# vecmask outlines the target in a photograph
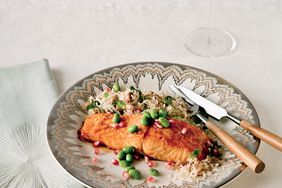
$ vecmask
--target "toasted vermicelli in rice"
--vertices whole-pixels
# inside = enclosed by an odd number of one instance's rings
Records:
[[[175,172],[172,177],[172,179],[184,178],[185,179],[189,177],[190,178],[194,180],[195,179],[205,179],[208,175],[210,173],[217,171],[222,162],[223,161],[218,158],[214,157],[209,157],[209,155],[206,159],[202,160],[200,160],[196,158],[192,159],[185,165],[179,165],[175,167]]]
[[[168,95],[162,94],[164,93],[159,94],[152,92],[143,93],[139,90],[130,88],[132,89],[126,89],[123,91],[114,92],[113,90],[105,90],[95,97],[91,96],[89,97],[86,105],[89,115],[97,113],[106,112],[112,112],[117,111],[123,114],[137,114],[150,109],[164,109],[168,112],[168,116],[189,121],[191,121],[190,116],[191,112],[190,107],[182,98],[178,97],[172,97]]]

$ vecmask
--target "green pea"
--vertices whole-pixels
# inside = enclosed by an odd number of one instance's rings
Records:
[[[159,171],[153,168],[152,168],[150,169],[149,170],[149,174],[153,176],[159,176]]]
[[[153,119],[157,119],[159,115],[158,112],[158,110],[156,109],[152,109],[154,110],[151,110],[150,114]]]
[[[136,168],[132,166],[128,166],[130,167],[126,167],[125,170],[125,171],[129,172],[131,170]]]
[[[133,158],[132,154],[127,154],[126,157],[126,161],[130,162],[131,164],[133,162]]]
[[[139,173],[141,172],[135,169],[131,169],[130,171],[129,169],[129,175],[134,179],[141,179],[142,177],[141,173]]]
[[[159,116],[162,117],[166,118],[168,113],[165,109],[160,109],[159,112]]]
[[[122,151],[120,151],[117,156],[119,160],[124,160],[126,157],[126,152]]]
[[[161,117],[158,119],[161,125],[166,128],[169,127],[169,122],[166,118],[162,117]]]
[[[116,92],[120,91],[120,87],[118,82],[116,81],[113,85],[112,89],[113,89],[114,92]]]
[[[150,124],[150,119],[144,116],[143,116],[141,120],[141,124],[147,126]]]
[[[116,107],[119,109],[125,109],[125,102],[121,100],[117,100],[116,103]]]
[[[131,162],[125,160],[121,160],[120,162],[119,160],[119,165],[123,168],[129,167],[131,164]]]
[[[108,91],[107,93],[106,91],[103,96],[105,97],[103,98],[107,98],[109,95]]]
[[[130,154],[134,153],[135,149],[133,146],[127,146],[123,148],[123,150],[126,154]]]
[[[134,125],[133,125],[128,128],[128,132],[133,133],[138,131],[138,126]]]
[[[120,114],[119,113],[115,113],[112,120],[113,123],[119,123],[120,121]]]
[[[152,118],[150,114],[150,112],[146,111],[143,112],[144,117],[149,118],[149,119]]]

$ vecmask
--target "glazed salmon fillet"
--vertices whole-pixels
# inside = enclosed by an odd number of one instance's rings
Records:
[[[104,143],[108,147],[112,149],[121,149],[127,146],[134,146],[138,151],[142,152],[142,145],[144,138],[145,134],[149,128],[149,127],[142,125],[140,121],[142,115],[138,115],[122,116],[120,121],[124,122],[124,127],[120,127],[116,128],[114,123],[112,123],[113,114],[109,113],[100,113],[87,117],[81,130],[81,134],[88,140],[95,141],[100,141]],[[131,125],[138,125],[138,132],[133,134],[129,133],[127,129]]]
[[[149,156],[156,159],[160,160],[165,161],[179,162],[183,164],[187,163],[189,159],[193,156],[192,154],[196,149],[199,150],[198,158],[201,159],[206,157],[205,151],[207,141],[210,140],[206,134],[202,130],[195,126],[183,121],[175,119],[170,119],[170,128],[160,128],[153,126],[149,129],[146,135],[142,144],[142,148],[144,153]],[[185,127],[185,134],[180,133]]]
[[[198,158],[205,158],[205,149],[207,141],[211,139],[199,128],[186,122],[179,120],[170,118],[170,128],[160,128],[154,125],[150,126],[145,126],[141,124],[142,114],[137,114],[121,116],[121,120],[124,124],[123,127],[115,127],[115,123],[112,123],[113,114],[109,113],[100,113],[87,117],[81,129],[81,133],[86,140],[95,141],[101,141],[108,147],[112,149],[121,149],[127,146],[134,146],[139,151],[152,158],[164,161],[176,162],[184,164],[192,157],[192,153],[197,149],[199,152]],[[135,133],[128,133],[128,126],[137,125],[139,130]],[[185,133],[182,132],[185,127]]]

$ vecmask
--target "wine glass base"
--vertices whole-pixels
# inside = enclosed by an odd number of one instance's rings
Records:
[[[214,28],[202,28],[192,32],[188,37],[187,43],[185,45],[186,48],[192,53],[199,56],[208,57],[216,57],[228,55],[235,51],[235,50],[237,46],[237,42],[234,36],[228,32],[220,29]]]

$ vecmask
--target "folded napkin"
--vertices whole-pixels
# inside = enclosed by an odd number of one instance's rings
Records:
[[[70,176],[67,173],[57,162],[53,156],[48,146],[46,131],[46,124],[49,112],[58,95],[55,81],[50,71],[47,60],[42,60],[31,63],[7,68],[0,68],[0,158],[0,187],[23,187],[32,188],[49,187],[53,188],[60,187],[82,187],[79,183]]]

